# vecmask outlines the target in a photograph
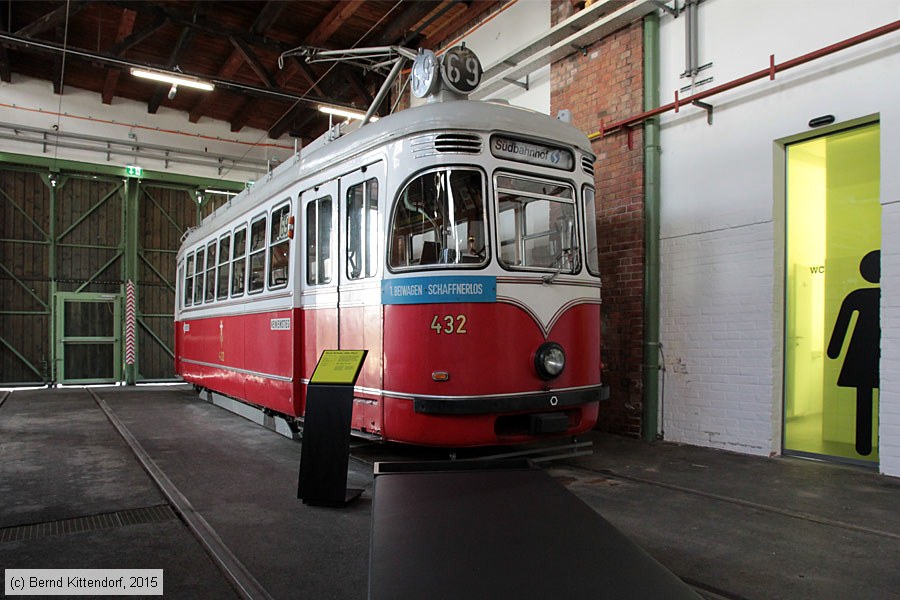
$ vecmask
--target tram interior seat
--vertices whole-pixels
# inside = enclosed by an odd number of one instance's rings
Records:
[[[440,252],[440,245],[438,242],[430,241],[424,241],[419,264],[423,265],[428,264],[434,264],[438,263]]]

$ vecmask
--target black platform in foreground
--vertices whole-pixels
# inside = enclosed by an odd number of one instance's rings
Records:
[[[601,597],[623,599],[665,598],[671,600],[701,598],[695,592],[545,472],[516,463],[505,465],[456,462],[376,465],[369,572],[369,598],[373,600],[464,598],[469,600],[507,598],[529,599]]]

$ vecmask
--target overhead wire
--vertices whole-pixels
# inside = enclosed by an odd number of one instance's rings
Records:
[[[89,53],[82,52],[68,47],[68,35],[71,13],[71,0],[66,0],[66,6],[65,27],[64,31],[59,86],[60,90],[58,106],[56,113],[57,121],[55,128],[59,132],[63,115],[62,108],[63,100],[62,96],[67,58],[70,53],[88,58],[97,58]],[[280,94],[271,90],[266,91],[295,100],[290,107],[281,114],[279,120],[284,118],[302,102],[310,102],[308,95],[337,67],[336,63],[328,67],[325,72],[316,79],[299,98],[288,94]],[[350,48],[357,48],[369,34],[388,18],[402,4],[402,0],[397,0],[392,7],[388,10],[373,24],[357,40]],[[237,163],[246,158],[255,148],[268,148],[273,145],[260,143],[267,137],[268,132],[264,132],[256,141],[241,142],[249,146],[247,150],[237,158]],[[394,112],[398,107],[403,91],[408,86],[408,82],[398,83],[398,98],[391,107],[390,111]],[[127,66],[131,66],[130,62],[110,57],[103,57],[105,62]],[[234,163],[220,174],[218,181],[223,181],[238,164]],[[32,39],[28,44],[49,49],[59,49]],[[498,12],[487,19],[489,20],[506,10],[511,5],[516,4],[517,0],[512,0]],[[59,146],[56,145],[54,155],[54,167],[58,159]],[[228,87],[254,89],[250,86],[242,86],[238,84],[232,84]],[[9,21],[13,17],[9,8]],[[7,37],[0,33],[0,39]]]
[[[54,129],[58,132],[60,131],[64,90],[65,71],[67,54],[67,45],[69,25],[71,0],[66,0],[66,11],[64,31],[59,85],[59,99],[57,113],[57,121]],[[56,169],[58,163],[59,143],[54,146],[54,154],[53,161],[54,169]]]
[[[61,127],[61,120],[64,115],[62,108],[63,100],[62,96],[67,55],[71,54],[91,59],[96,59],[98,55],[68,48],[68,33],[71,14],[71,0],[66,1],[66,10],[65,25],[62,48],[36,40],[29,40],[27,45],[38,47],[45,49],[60,51],[62,55],[59,85],[60,90],[55,129],[58,133]],[[317,78],[299,98],[295,96],[267,90],[269,94],[278,95],[294,100],[293,104],[279,117],[284,118],[302,102],[310,102],[308,96],[332,71],[337,66],[333,63],[322,75]],[[261,143],[267,136],[267,132],[252,142],[240,142],[249,146],[243,154],[239,156],[234,164],[223,171],[217,181],[222,181],[234,169],[236,165],[256,148],[269,148],[274,145]],[[355,48],[402,4],[402,0],[397,0],[394,5],[360,36],[350,48]],[[132,62],[111,57],[102,57],[105,62],[127,67],[134,66]],[[253,90],[252,86],[243,86],[229,81],[229,87]],[[54,169],[58,161],[59,144],[54,147]],[[0,39],[8,39],[12,41],[18,41],[15,37],[0,32]],[[11,22],[12,16],[10,7],[8,22]]]
[[[304,101],[307,95],[314,89],[328,76],[337,65],[335,62],[313,83],[309,86],[307,90],[279,117],[279,121],[284,118],[297,107],[300,103]],[[402,0],[397,0],[397,2],[363,34],[357,40],[350,48],[355,48],[377,27],[402,4]],[[254,147],[267,137],[267,132],[259,137],[256,143],[245,151],[245,152],[240,158],[242,159],[248,155]],[[218,180],[223,181],[233,168],[233,166],[225,170],[220,176]]]

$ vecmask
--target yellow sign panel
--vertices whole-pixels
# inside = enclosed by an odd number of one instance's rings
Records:
[[[310,381],[310,384],[354,385],[368,350],[325,350],[322,354]]]

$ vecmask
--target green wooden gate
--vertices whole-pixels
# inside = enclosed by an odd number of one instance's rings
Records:
[[[228,198],[203,192],[209,187],[237,190],[240,184],[145,171],[142,179],[127,178],[124,167],[110,167],[0,153],[0,385],[161,381],[175,380],[173,315],[174,309],[175,257],[184,233]],[[124,336],[125,294],[128,281],[133,283],[135,302],[134,364],[126,364]],[[107,316],[111,313],[115,321],[111,335]]]

